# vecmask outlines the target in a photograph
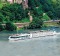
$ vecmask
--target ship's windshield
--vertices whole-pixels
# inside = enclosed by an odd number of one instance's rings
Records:
[[[23,37],[29,37],[31,35],[27,35],[25,36],[20,36]]]
[[[18,37],[10,37],[13,38],[20,38]]]

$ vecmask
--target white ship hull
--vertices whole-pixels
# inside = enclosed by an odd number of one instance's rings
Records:
[[[42,37],[49,36],[53,36],[57,34],[55,31],[41,31],[43,32],[40,31],[36,32],[30,32],[29,34],[27,33],[22,34],[24,33],[20,34],[16,35],[18,34],[10,36],[9,37],[8,39],[14,41],[22,40],[34,38]]]
[[[20,35],[14,34],[16,35],[11,36],[10,35],[8,39],[11,41],[16,41],[20,40],[31,39],[32,37],[32,35],[30,34],[18,34]]]

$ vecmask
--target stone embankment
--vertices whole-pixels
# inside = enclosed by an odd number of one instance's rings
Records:
[[[14,23],[17,27],[21,28],[25,26],[28,26],[30,22],[25,22],[27,23]],[[55,22],[56,23],[60,22],[60,20],[52,20],[48,21],[44,21],[44,23],[50,23]],[[5,24],[1,24],[4,26],[5,26]]]
[[[25,23],[14,23],[17,27],[21,28],[25,26],[28,26],[29,24],[29,22]]]
[[[28,26],[30,22],[26,22],[28,23],[13,23],[19,28],[21,28],[25,26]],[[7,24],[2,24],[4,26]]]

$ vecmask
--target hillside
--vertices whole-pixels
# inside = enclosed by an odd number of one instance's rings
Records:
[[[51,19],[59,17],[57,18],[59,19],[60,18],[59,14],[60,10],[59,12],[60,4],[60,0],[31,0],[33,1],[28,0],[28,5],[30,9],[31,7],[30,11],[31,9],[35,10],[33,9],[37,10],[34,8],[38,7],[42,7],[41,8],[43,12],[43,13],[47,13],[47,14]],[[6,6],[4,4],[0,3],[0,8],[2,8],[2,6]]]
[[[41,28],[43,24],[43,21],[47,21],[52,19],[53,20],[59,19],[58,20],[60,19],[60,0],[28,0],[28,7],[25,6],[27,5],[23,3],[17,4],[19,3],[14,3],[12,4],[5,2],[5,5],[2,1],[0,4],[0,23],[5,23],[10,22],[15,23],[19,22],[19,23],[23,22],[21,23],[26,22],[30,22],[29,19],[30,21],[30,17],[31,15],[33,19],[28,28],[30,27],[31,28]],[[43,17],[44,12],[45,14]]]

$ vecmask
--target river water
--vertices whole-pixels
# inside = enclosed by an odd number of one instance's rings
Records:
[[[0,32],[0,56],[60,56],[60,35],[51,36],[49,37],[50,36],[44,37],[33,39],[26,40],[22,40],[18,42],[9,42],[8,39],[7,39],[10,34],[10,32]],[[56,29],[54,29],[58,32],[60,28],[58,29],[58,28]],[[11,32],[11,34],[12,34],[12,33]]]

